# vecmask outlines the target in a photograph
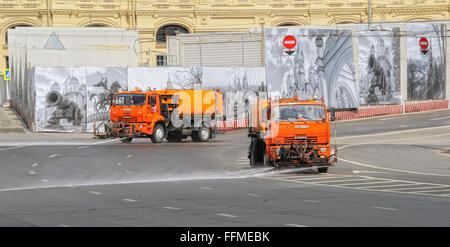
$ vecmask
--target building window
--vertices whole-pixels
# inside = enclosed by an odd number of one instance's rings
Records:
[[[156,58],[156,66],[167,66],[167,55],[157,55]]]
[[[91,24],[86,26],[87,27],[109,27],[103,24]]]
[[[156,41],[159,43],[166,42],[167,39],[165,38],[168,36],[174,36],[179,33],[189,33],[189,31],[185,28],[181,26],[175,25],[167,25],[158,29],[156,36]]]
[[[283,27],[281,26],[298,26],[298,24],[288,23],[285,23],[277,26]]]

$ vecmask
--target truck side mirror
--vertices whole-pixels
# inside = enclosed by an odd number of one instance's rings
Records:
[[[331,121],[336,121],[336,118],[334,108],[331,113]]]

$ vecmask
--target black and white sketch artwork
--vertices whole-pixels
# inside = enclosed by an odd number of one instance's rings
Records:
[[[297,94],[299,99],[312,99],[314,94],[324,99],[329,107],[344,108],[355,108],[359,106],[358,94],[353,57],[352,42],[352,35],[350,30],[305,29],[297,27],[265,28],[265,55],[267,82],[268,89],[270,97],[290,98]],[[283,44],[283,40],[287,35],[291,35],[295,37],[297,42],[296,47],[292,49],[294,52],[290,54],[286,53]]]
[[[377,27],[370,31],[365,27],[360,29],[359,38],[359,95],[361,104],[400,104],[400,42],[399,27],[394,28],[384,27],[382,31]]]
[[[265,89],[266,85],[265,78],[265,71],[263,67],[204,67],[203,76],[204,74],[204,84],[203,89],[208,90],[214,90],[218,89],[223,93],[224,107],[224,115],[229,119],[246,119],[248,114],[249,106],[256,97],[261,93],[265,94]]]
[[[114,98],[114,94],[118,92],[127,86],[127,81],[126,68],[100,67],[86,67],[87,98],[87,131],[89,132],[93,131],[94,122],[96,125],[97,129],[102,130],[104,123],[108,120],[110,115],[109,112],[110,107]]]
[[[34,82],[36,94],[35,125],[37,131],[77,132],[81,132],[86,131],[86,85],[84,68],[45,68],[35,67],[35,78]]]
[[[203,67],[145,67],[147,68],[139,67],[130,67],[128,70],[128,89],[133,90],[139,88],[142,90],[152,89],[150,90],[177,89],[201,89],[203,84]]]
[[[414,23],[409,23],[407,26],[407,71],[408,83],[407,85],[408,99],[416,100],[427,99],[443,99],[445,96],[445,80],[446,76],[445,51],[445,29],[446,25],[442,24]],[[428,39],[428,48],[423,52],[418,42],[422,37]]]

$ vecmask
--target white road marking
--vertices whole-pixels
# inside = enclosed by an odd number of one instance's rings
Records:
[[[41,179],[42,182],[46,182],[46,183],[50,181],[46,179]]]
[[[84,146],[76,148],[80,150],[82,149],[86,149],[90,147],[87,146]]]
[[[414,132],[421,131],[438,129],[445,128],[450,128],[450,125],[444,125],[446,126],[442,126],[432,127],[422,128],[406,130],[397,131],[387,132],[380,133],[374,134],[358,135],[341,137],[337,137],[338,140],[342,139],[355,138],[360,138],[364,137],[389,135],[401,133]]]
[[[450,177],[450,175],[442,174],[427,173],[411,171],[407,170],[396,169],[390,168],[380,167],[372,165],[362,163],[358,162],[352,161],[347,160],[340,157],[339,160],[341,160],[345,162],[360,166],[368,167],[376,169],[380,169],[385,170],[394,171],[398,172],[415,174],[422,175],[441,176],[446,177]]]
[[[134,156],[132,154],[128,154],[130,155],[126,156],[126,158],[130,158]]]
[[[57,226],[62,227],[71,227],[71,226],[63,224],[60,224]]]
[[[53,154],[48,157],[49,158],[53,158],[59,156],[59,154]]]
[[[122,166],[122,163],[117,163],[117,166]]]
[[[298,227],[308,227],[308,226],[296,224],[285,224],[285,226]]]
[[[338,185],[340,186],[346,186],[361,185],[377,184],[390,183],[392,183],[392,181],[378,181],[380,180],[372,182],[354,183],[340,184]],[[376,180],[378,179],[374,179],[372,180]]]
[[[98,195],[102,195],[102,193],[95,191],[89,191],[89,193]]]
[[[233,218],[237,218],[238,216],[233,215],[229,214],[220,213],[216,214],[216,215],[220,216]]]
[[[396,191],[396,189],[384,189],[386,190],[381,189],[371,188],[371,186],[361,187],[351,186],[351,183],[347,184],[326,184],[322,182],[318,181],[304,181],[300,179],[297,180],[293,179],[285,179],[281,177],[262,176],[259,178],[277,180],[279,181],[296,183],[320,186],[325,186],[338,188],[343,189],[352,189],[381,192],[392,193],[408,194],[413,195],[422,195],[442,197],[444,195],[435,194],[417,193],[414,191]],[[450,185],[436,184],[419,182],[402,180],[378,178],[365,176],[360,176],[358,177],[370,178],[376,181],[370,183],[402,183],[402,186],[406,186],[406,184],[422,186],[438,186],[447,187]],[[379,187],[387,187],[385,185]],[[416,190],[420,190],[420,188],[416,188]],[[410,189],[412,188],[407,188]]]
[[[35,167],[39,165],[38,163],[35,163],[30,166]]]
[[[413,137],[406,138],[390,139],[379,141],[366,142],[366,143],[351,144],[340,147],[339,150],[350,147],[357,146],[372,144],[379,144],[389,142],[401,141],[419,139],[423,139],[436,137],[449,136],[450,134],[450,133],[448,134],[442,134],[425,136]],[[425,142],[427,141],[423,141],[421,142]]]
[[[248,196],[260,197],[262,195],[250,193],[246,193],[247,197]]]
[[[180,210],[180,208],[172,207],[164,207],[162,208],[173,210]]]
[[[26,145],[21,145],[23,146],[19,146],[4,148],[0,149],[0,151],[7,150],[16,149],[26,147]]]
[[[396,211],[397,211],[397,209],[384,207],[380,207],[374,206],[374,208],[383,210]]]
[[[407,116],[398,116],[396,117],[391,117],[378,119],[379,121],[383,121],[393,119],[403,118]]]
[[[137,202],[137,200],[129,199],[123,199],[124,201],[133,202]]]
[[[398,127],[402,128],[407,127],[407,125],[399,125]]]
[[[428,121],[433,121],[442,120],[449,119],[450,117],[450,116],[446,116],[448,117],[442,117],[429,119]]]
[[[416,186],[420,184],[410,183],[399,183],[401,184],[385,185],[378,185],[372,186],[360,187],[363,188],[369,189],[378,188],[384,188],[397,187],[412,186]],[[387,182],[385,183],[395,183],[393,182],[385,181]],[[390,190],[389,188],[388,190]]]
[[[355,174],[370,173],[385,173],[387,172],[373,171],[364,171],[358,170],[354,170],[351,172]]]
[[[320,201],[316,200],[301,200],[305,202],[316,203],[320,203]]]
[[[207,190],[212,190],[212,188],[203,186],[199,188],[201,188]]]
[[[449,186],[446,185],[442,185],[438,186],[430,186],[415,188],[403,188],[391,189],[389,190],[397,191],[410,190],[414,190],[412,191],[419,189],[430,189],[441,188],[445,188]]]
[[[290,178],[314,178],[326,176],[331,176],[329,175],[323,175],[319,174],[313,175],[304,176],[301,174],[291,175],[290,173],[286,174],[287,173],[282,173],[280,174],[270,175],[270,177],[275,177]]]
[[[31,175],[35,175],[37,173],[34,171],[29,171],[30,176]]]
[[[336,184],[343,182],[359,181],[374,180],[371,178],[359,178],[361,179],[356,178],[355,179],[339,180],[334,180],[328,181],[316,182],[319,183],[323,184],[332,183],[338,183]]]
[[[349,175],[333,176],[329,175],[331,176],[311,178],[305,178],[299,177],[294,180],[309,181],[317,181],[325,179],[338,179],[352,177]]]
[[[414,191],[414,193],[428,193],[441,192],[441,191],[445,192],[450,191],[450,188],[444,189],[443,187],[442,189],[430,190],[424,190]]]

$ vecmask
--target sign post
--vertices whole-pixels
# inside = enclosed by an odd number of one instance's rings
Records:
[[[427,38],[423,37],[419,39],[419,45],[421,49],[422,54],[425,55],[428,53],[429,42]]]
[[[287,35],[283,40],[283,45],[285,48],[283,51],[283,53],[289,56],[293,55],[296,51],[295,46],[296,48],[297,42],[297,41],[295,37],[291,35]]]

